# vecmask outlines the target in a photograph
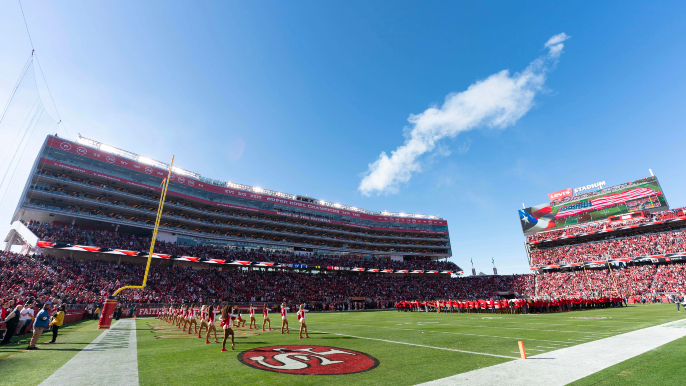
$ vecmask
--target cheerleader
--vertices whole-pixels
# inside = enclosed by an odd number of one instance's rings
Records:
[[[198,328],[197,323],[195,312],[195,305],[191,304],[187,312],[188,330],[188,334],[191,334],[191,326],[194,326],[194,330],[196,334],[198,332]]]
[[[207,321],[207,307],[206,305],[202,305],[200,311],[200,326],[198,332],[198,338],[201,338],[201,335],[203,327],[205,327],[206,331],[209,331],[209,329]]]
[[[221,313],[221,323],[220,325],[224,332],[224,336],[222,344],[222,352],[227,351],[225,346],[228,336],[232,336],[231,337],[232,350],[235,350],[234,337],[234,333],[231,327],[232,320],[235,316],[231,317],[229,313],[233,309],[229,306],[223,306]]]
[[[235,327],[239,327],[244,327],[246,321],[242,318],[242,313],[238,306],[234,306],[235,309],[237,314],[236,322]],[[242,322],[242,326],[241,326],[241,322]]]
[[[179,306],[176,310],[176,324],[179,330],[180,328],[181,330],[181,324],[184,320],[183,314],[184,312],[184,308],[183,306]]]
[[[268,307],[267,309],[266,304],[267,303],[263,304],[263,321],[262,330],[264,333],[265,329],[265,323],[269,324],[268,325],[269,331],[271,331],[271,323],[270,321]]]
[[[254,309],[252,304],[250,304],[249,309],[249,316],[250,320],[249,329],[253,329],[253,324],[255,327],[255,329],[257,329],[255,316],[254,315]]]
[[[189,322],[188,317],[188,306],[183,305],[181,309],[181,324],[183,325],[183,329],[182,331],[186,332],[186,326],[188,323]]]
[[[284,334],[284,328],[286,329],[286,333],[289,333],[286,305],[283,302],[281,305],[281,315],[282,319],[281,334]]]
[[[305,332],[305,337],[309,339],[309,336],[307,332],[307,327],[305,321],[305,313],[304,306],[305,305],[301,304],[297,313],[297,317],[300,323],[300,333],[299,338],[303,340],[303,329]]]
[[[209,340],[210,334],[213,330],[214,333],[215,343],[219,343],[217,336],[216,328],[214,324],[215,313],[214,312],[214,307],[210,304],[207,309],[207,325],[206,340],[206,344],[210,344]]]

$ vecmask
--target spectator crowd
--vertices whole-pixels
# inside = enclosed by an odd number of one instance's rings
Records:
[[[685,228],[677,230],[635,235],[623,237],[613,237],[603,240],[570,245],[532,248],[530,254],[532,265],[538,267],[554,264],[565,264],[592,261],[611,259],[625,258],[672,253],[686,252],[686,233]]]

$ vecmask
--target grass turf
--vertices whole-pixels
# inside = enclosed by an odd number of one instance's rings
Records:
[[[656,304],[616,309],[534,315],[402,313],[394,311],[308,314],[311,339],[299,340],[297,332],[297,321],[291,316],[291,334],[281,335],[278,330],[263,333],[245,328],[237,329],[236,351],[220,352],[220,344],[205,345],[203,340],[184,333],[167,323],[150,318],[137,319],[138,368],[140,385],[221,383],[260,385],[286,384],[307,385],[371,384],[412,385],[504,362],[511,359],[481,354],[493,354],[514,358],[518,357],[517,341],[524,341],[528,355],[534,355],[680,319],[684,314],[677,314],[671,305]],[[254,348],[286,344],[330,346],[359,351],[379,359],[379,366],[367,372],[344,375],[312,376],[285,374],[259,370],[240,363],[236,358],[241,351]],[[0,384],[38,384],[68,360],[100,333],[93,322],[80,322],[66,327],[58,340],[62,345],[41,345],[38,351],[21,351],[27,345],[0,347],[0,370],[3,374]],[[677,370],[686,365],[686,350],[683,338],[575,382],[579,385],[644,384],[683,384]],[[580,317],[606,317],[606,319],[580,319]],[[276,314],[273,327],[280,327]],[[40,341],[46,341],[50,337],[44,336]]]
[[[686,336],[664,345],[648,352],[615,365],[572,383],[573,386],[589,386],[594,385],[598,386],[617,385],[627,386],[638,385],[686,385],[686,376],[680,370],[686,367]]]
[[[35,385],[40,383],[80,351],[99,335],[103,331],[96,329],[98,321],[82,321],[68,324],[60,328],[56,343],[51,345],[43,344],[52,339],[52,332],[45,333],[39,338],[37,346],[40,350],[30,351],[25,350],[31,338],[31,334],[26,334],[19,337],[13,337],[10,341],[20,344],[15,344],[0,346],[0,385]]]
[[[236,338],[236,350],[222,353],[218,344],[206,345],[198,338],[188,338],[168,327],[167,323],[150,319],[138,319],[138,328],[148,328],[147,332],[139,329],[138,338],[139,373],[141,385],[198,383],[199,379],[211,382],[231,380],[234,384],[268,385],[275,384],[319,385],[360,384],[412,385],[504,362],[511,359],[448,350],[461,350],[479,353],[518,357],[517,341],[524,341],[528,354],[533,355],[663,323],[682,318],[671,306],[660,304],[616,309],[534,315],[401,313],[395,311],[315,314],[308,315],[308,325],[311,331],[309,340],[298,340],[295,320],[291,317],[291,335],[282,335],[277,331]],[[238,352],[264,346],[305,344],[331,346],[360,351],[374,356],[381,364],[371,371],[356,374],[324,376],[308,376],[277,373],[255,369],[242,364],[237,360]],[[578,319],[578,317],[607,317],[607,319]],[[669,366],[660,371],[668,371]]]

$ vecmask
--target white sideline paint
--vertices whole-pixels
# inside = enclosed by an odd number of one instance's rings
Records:
[[[72,385],[118,385],[139,386],[137,355],[136,327],[134,320],[118,320],[110,329],[106,330],[44,381],[39,386]]]
[[[314,332],[322,333],[341,336],[351,337],[361,339],[371,340],[405,345],[442,350],[458,352],[479,355],[491,356],[504,358],[511,359],[518,359],[517,357],[507,356],[495,354],[470,351],[455,349],[440,347],[417,344],[413,343],[394,341],[382,339],[356,336],[345,334],[336,333],[320,331],[311,331]]]
[[[550,386],[565,385],[651,350],[682,337],[686,336],[686,319],[639,330],[529,357],[527,360],[516,360],[420,384],[425,386],[468,385],[473,386],[498,384],[506,380],[508,385],[543,385]]]

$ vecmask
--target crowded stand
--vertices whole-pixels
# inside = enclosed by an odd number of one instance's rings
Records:
[[[579,234],[603,231],[611,231],[623,227],[644,224],[649,225],[652,223],[679,218],[686,216],[686,208],[678,208],[670,210],[653,213],[644,213],[643,217],[621,221],[616,221],[612,222],[605,220],[578,226],[569,227],[557,230],[540,232],[527,236],[526,239],[528,243],[536,243],[546,241],[555,240],[564,237],[572,237]]]
[[[253,301],[270,302],[308,302],[341,301],[352,298],[366,298],[374,300],[395,300],[404,298],[469,297],[491,297],[494,291],[512,291],[518,276],[488,276],[467,278],[409,277],[396,277],[362,274],[313,274],[279,270],[207,269],[194,269],[190,267],[170,267],[153,265],[150,269],[147,287],[143,290],[128,291],[120,295],[123,302],[150,303],[213,302],[249,302]],[[38,298],[51,299],[55,302],[72,304],[99,303],[121,286],[142,282],[145,266],[140,264],[108,262],[92,260],[77,261],[69,257],[33,256],[3,252],[0,256],[0,291],[2,304],[28,296]]]
[[[552,272],[537,276],[537,293],[549,297],[592,297],[597,293],[618,293],[625,297],[645,294],[651,291],[656,275],[656,267],[652,265],[644,265],[611,270],[582,270],[571,272]],[[660,266],[668,270],[677,269],[683,265],[675,265],[673,266]]]
[[[326,266],[341,266],[367,268],[376,268],[406,270],[438,270],[455,272],[459,270],[458,266],[451,262],[434,261],[426,259],[422,260],[410,260],[400,261],[357,258],[353,256],[325,255],[300,255],[281,253],[267,253],[230,249],[214,246],[192,246],[161,241],[157,241],[155,247],[156,253],[184,256],[190,256],[209,259],[261,261],[295,264],[308,264]],[[26,225],[40,240],[61,243],[140,251],[149,251],[150,237],[139,236],[120,232],[115,232],[104,230],[84,230],[72,225],[53,225],[30,220]]]
[[[686,232],[683,228],[675,231],[668,231],[622,237],[571,245],[531,249],[530,254],[532,265],[539,267],[554,264],[564,264],[612,259],[626,258],[661,254],[686,252]]]
[[[332,274],[299,272],[276,269],[197,269],[190,267],[151,265],[147,288],[140,290],[126,291],[120,294],[121,302],[142,304],[254,302],[279,303],[310,303],[313,310],[384,308],[392,307],[392,302],[421,301],[426,306],[427,301],[439,299],[462,301],[502,301],[507,297],[526,300],[518,306],[525,312],[526,308],[535,307],[531,312],[543,312],[542,306],[563,310],[557,306],[567,305],[572,309],[586,303],[591,307],[603,303],[597,299],[654,297],[658,293],[686,292],[686,264],[655,265],[645,264],[607,270],[594,270],[540,274],[460,277],[390,276],[336,272]],[[7,306],[29,297],[56,304],[99,304],[121,286],[141,283],[146,268],[143,264],[123,263],[34,255],[25,255],[3,252],[0,256],[0,304]]]

